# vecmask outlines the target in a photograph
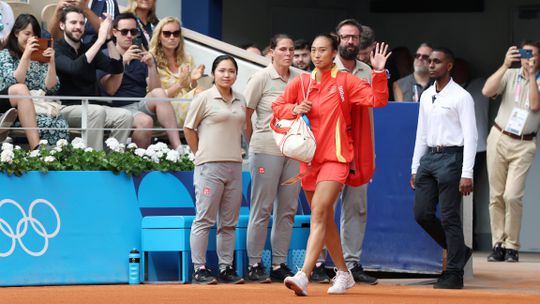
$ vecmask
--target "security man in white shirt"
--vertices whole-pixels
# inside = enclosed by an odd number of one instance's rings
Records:
[[[435,83],[421,95],[420,106],[410,185],[415,192],[414,211],[416,222],[443,248],[448,250],[448,266],[433,288],[456,289],[463,289],[463,269],[472,254],[472,249],[465,245],[461,218],[460,214],[462,195],[469,195],[473,188],[473,171],[477,141],[477,133],[474,109],[474,102],[470,94],[450,78],[450,71],[453,67],[454,57],[451,51],[445,48],[435,48],[429,58],[429,73]],[[436,205],[440,203],[441,219],[436,217]]]

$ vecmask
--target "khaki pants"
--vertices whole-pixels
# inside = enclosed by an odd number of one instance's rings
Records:
[[[490,201],[489,208],[491,225],[492,241],[493,246],[501,243],[503,247],[511,249],[519,250],[520,246],[519,242],[522,218],[523,200],[525,189],[525,184],[527,175],[535,156],[536,150],[536,140],[529,141],[514,139],[502,133],[493,126],[487,139],[487,165],[490,193]]]
[[[126,143],[128,137],[131,131],[127,129],[131,128],[133,119],[132,113],[128,110],[121,108],[90,104],[88,107],[88,119],[87,128],[119,128],[111,131],[110,136],[115,138],[121,143]],[[81,127],[81,116],[82,106],[78,105],[74,105],[72,106],[66,106],[61,109],[61,113],[68,122],[69,127]],[[87,134],[88,141],[87,146],[97,150],[103,150],[103,144],[104,130],[89,130]]]

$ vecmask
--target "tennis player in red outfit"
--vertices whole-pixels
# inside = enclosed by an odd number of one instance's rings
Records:
[[[348,176],[353,155],[353,144],[347,133],[347,121],[351,121],[350,110],[353,105],[373,107],[381,107],[386,105],[388,101],[387,79],[384,67],[389,56],[387,44],[377,45],[371,56],[373,67],[372,86],[348,73],[338,71],[333,62],[338,50],[338,38],[331,35],[318,35],[311,46],[311,58],[316,68],[310,76],[298,77],[287,86],[285,92],[272,105],[274,115],[279,119],[292,119],[299,115],[306,114],[310,122],[318,146],[311,164],[301,163],[300,170],[303,175],[302,186],[312,209],[311,218],[311,230],[307,245],[303,268],[294,276],[285,278],[285,285],[299,296],[307,295],[308,276],[311,272],[324,243],[337,267],[337,272],[332,285],[328,290],[328,294],[342,294],[355,283],[344,261],[339,235],[334,219],[334,211],[333,206]],[[344,100],[347,105],[343,105],[338,86],[343,86]],[[304,87],[307,94],[304,97],[301,80]],[[342,80],[338,84],[338,77]]]

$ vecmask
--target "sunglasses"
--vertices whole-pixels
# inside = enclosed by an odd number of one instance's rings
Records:
[[[429,59],[429,55],[421,54],[417,53],[416,55],[415,53],[415,58],[420,60],[427,61]]]
[[[163,36],[166,38],[172,37],[171,36],[171,35],[175,37],[176,38],[180,37],[181,31],[179,30],[175,31],[162,31]]]
[[[127,36],[128,32],[129,33],[133,36],[137,36],[139,32],[139,30],[135,28],[133,29],[117,29],[121,34],[123,36]]]

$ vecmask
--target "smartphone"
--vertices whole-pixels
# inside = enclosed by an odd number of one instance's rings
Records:
[[[53,39],[42,38],[38,38],[38,50],[34,51],[31,55],[31,59],[32,61],[36,61],[44,63],[48,63],[50,60],[50,58],[43,55],[43,53],[47,48],[51,47],[53,43]]]
[[[521,59],[530,59],[532,56],[532,50],[528,49],[518,49],[518,51],[520,55]]]
[[[140,35],[136,37],[133,40],[133,45],[134,45],[138,46],[142,51],[143,47],[143,41],[141,36]]]

